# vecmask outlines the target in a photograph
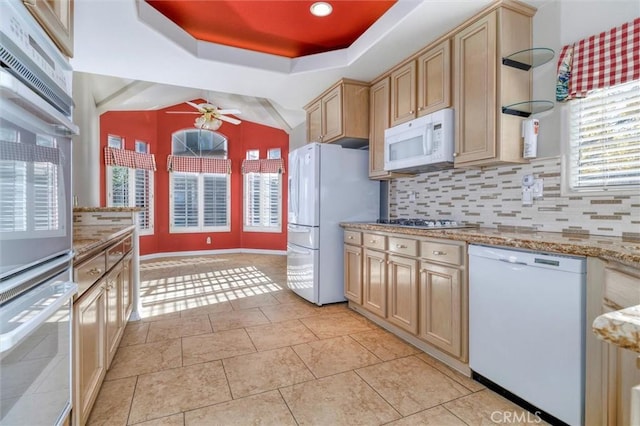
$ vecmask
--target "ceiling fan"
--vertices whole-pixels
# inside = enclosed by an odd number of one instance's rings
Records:
[[[187,101],[187,104],[198,110],[199,111],[167,111],[168,113],[185,114],[200,114],[200,116],[195,119],[194,126],[201,129],[216,130],[221,126],[223,121],[225,121],[236,125],[241,123],[241,120],[224,115],[227,114],[240,114],[241,111],[234,109],[221,109],[207,102],[199,104]]]

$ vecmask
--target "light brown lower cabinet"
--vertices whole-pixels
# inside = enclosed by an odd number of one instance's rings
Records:
[[[74,389],[73,414],[74,424],[79,425],[85,424],[107,370],[105,345],[106,339],[105,333],[106,313],[106,280],[101,280],[83,295],[81,299],[75,302],[73,306],[74,324]]]
[[[420,316],[419,337],[433,345],[456,357],[460,357],[462,353],[462,318],[461,311],[463,304],[461,287],[462,282],[460,269],[421,261],[420,272]]]
[[[610,426],[631,425],[631,400],[633,387],[640,385],[640,354],[627,349],[622,348],[610,343],[602,342],[603,355],[602,372],[604,387],[604,416],[602,424]],[[613,262],[609,262],[604,271],[604,285],[602,313],[607,313],[640,304],[640,270]]]
[[[365,248],[363,260],[363,296],[362,307],[381,317],[386,317],[386,302],[387,296],[386,291],[387,272],[386,253]]]
[[[393,324],[413,334],[418,334],[418,264],[417,260],[395,255],[388,255],[388,275],[387,283],[388,289],[387,306],[388,304],[387,320]]]
[[[389,233],[362,233],[362,238],[354,238],[358,231],[346,229],[345,234],[345,293],[350,302],[382,319],[384,323],[391,325],[464,364],[467,360],[468,345],[466,271],[465,243],[445,240],[434,240],[418,237],[412,238]],[[362,288],[361,302],[358,302],[357,291]],[[360,266],[362,271],[360,280],[357,271]],[[361,246],[356,245],[355,240],[362,241]]]
[[[133,281],[131,275],[132,253],[123,256],[120,252],[120,258],[114,262],[112,267],[92,284],[74,303],[73,350],[73,397],[72,420],[73,425],[84,425],[88,420],[94,403],[108,369],[116,353],[132,308]],[[74,268],[76,281],[83,276],[84,264],[91,268],[92,273],[86,274],[96,276],[98,270],[102,273],[107,267],[95,268],[94,256],[91,263],[85,262]],[[107,259],[105,255],[98,255],[98,259]]]
[[[362,304],[362,247],[346,244],[344,246],[344,275],[345,297],[349,300],[355,303]]]

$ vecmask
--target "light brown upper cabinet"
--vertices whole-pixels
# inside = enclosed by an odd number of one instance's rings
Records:
[[[459,31],[454,37],[454,108],[456,120],[455,137],[456,142],[455,155],[455,167],[496,165],[502,163],[523,163],[520,131],[522,118],[501,113],[501,106],[531,98],[531,74],[517,69],[501,65],[501,58],[515,52],[531,48],[532,42],[532,17],[536,10],[521,3],[504,2],[502,6],[483,16]]]
[[[73,35],[73,17],[74,5],[73,0],[23,0],[25,5],[57,46],[63,53],[69,57],[73,57],[73,48],[74,44]]]
[[[369,135],[369,83],[343,79],[332,86],[311,102],[305,108],[307,115],[307,134],[308,142],[322,142],[327,143],[338,142],[347,147],[359,147],[367,144]]]
[[[451,107],[451,56],[450,39],[446,40],[424,51],[415,59],[393,70],[390,75],[391,83],[391,127],[443,108]]]
[[[369,144],[369,177],[372,179],[381,179],[388,178],[391,173],[384,171],[384,131],[389,127],[390,117],[390,82],[389,77],[386,77],[371,86],[370,91],[370,121]]]
[[[418,81],[417,82],[417,116],[422,116],[451,106],[451,43],[450,38],[430,49],[418,57],[417,62]]]
[[[416,62],[412,61],[391,72],[390,78],[391,80],[391,127],[413,119],[416,115]]]

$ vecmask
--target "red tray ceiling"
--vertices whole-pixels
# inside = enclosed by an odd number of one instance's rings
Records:
[[[176,0],[145,0],[153,7],[197,39],[214,43],[277,55],[291,58],[329,51],[348,47],[394,4],[396,0],[364,1],[328,1],[333,7],[333,13],[325,17],[315,17],[308,11],[313,1],[280,1]]]

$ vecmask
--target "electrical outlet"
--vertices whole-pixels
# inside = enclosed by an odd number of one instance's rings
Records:
[[[536,199],[543,198],[543,189],[544,187],[542,178],[541,178],[534,179],[534,181],[532,190],[533,194],[533,198]]]
[[[409,192],[409,201],[415,201],[416,199],[416,194],[418,194],[414,191],[410,191],[412,192]]]
[[[206,240],[206,244],[211,244],[211,237],[207,237]]]

